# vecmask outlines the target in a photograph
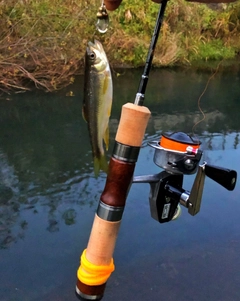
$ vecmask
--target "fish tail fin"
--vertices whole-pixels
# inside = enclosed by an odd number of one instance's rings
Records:
[[[101,155],[100,158],[96,157],[94,157],[94,171],[95,177],[98,177],[100,170],[104,171],[104,172],[108,173],[108,163],[106,158],[105,155]]]

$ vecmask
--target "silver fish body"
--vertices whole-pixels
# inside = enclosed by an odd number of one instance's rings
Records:
[[[108,164],[104,152],[103,139],[108,150],[109,138],[109,130],[108,125],[111,112],[113,93],[113,89],[111,72],[107,57],[102,45],[99,41],[95,40],[94,43],[89,42],[86,50],[85,59],[84,89],[83,112],[84,119],[87,121],[94,162],[94,172],[97,177],[100,170],[107,172]]]

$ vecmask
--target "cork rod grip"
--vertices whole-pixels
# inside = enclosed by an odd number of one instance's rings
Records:
[[[123,104],[121,118],[119,123],[118,130],[116,136],[116,141],[123,144],[131,146],[135,146],[140,147],[143,139],[149,118],[151,113],[147,107],[141,106],[136,105],[131,103],[128,103],[124,105]]]
[[[112,257],[114,251],[117,235],[120,225],[120,221],[112,222],[106,221],[102,219],[95,215],[95,217],[87,248],[86,252],[86,256],[88,260],[92,263],[96,265],[108,265]]]

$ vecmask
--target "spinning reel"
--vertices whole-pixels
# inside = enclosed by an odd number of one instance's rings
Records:
[[[194,216],[200,211],[202,196],[204,185],[205,176],[207,176],[227,189],[231,191],[235,188],[237,177],[236,171],[210,165],[206,162],[199,166],[202,155],[200,148],[200,141],[182,132],[175,132],[171,133],[164,133],[161,138],[160,142],[156,141],[149,142],[149,145],[155,149],[153,161],[158,166],[165,170],[155,175],[134,176],[133,183],[150,183],[150,193],[149,197],[151,216],[160,223],[168,222],[177,218],[180,213],[180,204],[188,209],[188,213]],[[183,176],[196,173],[197,172],[191,191],[186,190],[182,188],[183,182]]]

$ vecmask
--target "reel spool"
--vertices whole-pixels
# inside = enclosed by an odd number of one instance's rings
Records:
[[[155,148],[155,151],[153,160],[156,165],[164,169],[168,172],[174,174],[191,174],[195,173],[203,152],[199,149],[201,143],[199,140],[192,137],[182,132],[167,132],[162,135],[159,142],[157,141],[153,141],[148,143],[151,147]]]

